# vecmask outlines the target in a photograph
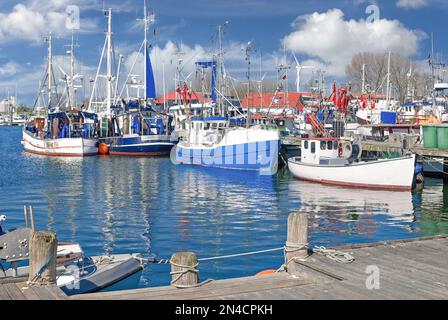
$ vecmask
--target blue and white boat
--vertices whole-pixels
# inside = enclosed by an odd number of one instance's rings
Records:
[[[263,174],[276,174],[278,167],[278,158],[280,147],[280,138],[278,130],[270,130],[259,127],[244,128],[238,127],[229,128],[227,118],[196,118],[191,120],[190,126],[189,137],[186,141],[179,142],[175,150],[175,159],[177,163],[184,164],[227,169],[248,170],[258,171]]]
[[[168,156],[177,142],[170,134],[172,132],[171,125],[171,117],[168,116],[151,109],[141,109],[137,110],[133,110],[117,115],[113,118],[119,128],[118,136],[114,137],[110,145],[110,155],[117,156]]]
[[[176,145],[177,141],[171,137],[172,130],[171,127],[172,118],[161,112],[156,111],[153,107],[153,102],[156,97],[156,90],[153,69],[151,63],[149,48],[149,44],[147,36],[148,27],[153,20],[152,15],[148,15],[145,0],[144,13],[144,40],[142,45],[144,60],[144,79],[142,87],[143,91],[143,97],[129,102],[117,111],[112,119],[117,129],[118,136],[114,137],[110,145],[110,155],[121,156],[168,156],[172,148]],[[132,69],[127,79],[131,78]]]

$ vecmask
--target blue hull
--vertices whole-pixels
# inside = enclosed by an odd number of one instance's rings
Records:
[[[178,145],[176,148],[176,162],[181,164],[194,165],[216,168],[240,170],[248,170],[259,171],[266,174],[276,174],[278,167],[278,158],[280,147],[280,141],[271,141],[267,142],[249,143],[244,144],[234,145],[209,149],[200,149],[188,148]]]
[[[110,147],[110,155],[121,156],[168,156],[170,153],[172,148],[176,145],[169,137],[163,136],[141,136],[137,137],[120,137],[113,141]]]

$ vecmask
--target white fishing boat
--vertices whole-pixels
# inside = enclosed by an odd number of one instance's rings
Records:
[[[95,130],[97,122],[97,115],[85,112],[78,112],[74,113],[64,112],[50,113],[47,117],[38,117],[34,118],[25,126],[23,131],[22,142],[25,152],[47,156],[70,156],[77,157],[98,155],[98,144],[95,135]]]
[[[311,138],[309,139],[302,139],[301,148],[302,152],[301,157],[296,157],[288,159],[288,167],[292,174],[297,178],[308,181],[349,187],[374,189],[389,190],[411,190],[413,184],[415,168],[415,154],[398,158],[365,162],[359,160],[361,152],[360,147],[349,142],[343,143],[334,138]]]
[[[74,82],[79,75],[74,75],[73,67],[71,76],[65,75],[67,102],[66,111],[61,111],[61,97],[57,94],[57,89],[54,85],[54,76],[52,56],[52,37],[50,32],[48,39],[48,60],[47,71],[39,89],[39,93],[34,106],[35,115],[24,125],[22,143],[25,151],[30,153],[48,156],[89,156],[98,154],[96,131],[98,121],[97,114],[76,110],[75,91],[76,87]],[[71,58],[72,66],[74,62],[74,45],[72,39]],[[37,107],[40,98],[45,106],[41,107]],[[43,97],[46,92],[47,96]]]

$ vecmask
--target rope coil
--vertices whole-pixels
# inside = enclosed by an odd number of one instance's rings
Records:
[[[321,247],[315,247],[313,250],[314,253],[320,254],[325,256],[330,259],[339,263],[343,263],[345,264],[353,262],[355,259],[351,254],[333,249],[328,249],[323,246],[319,246]]]

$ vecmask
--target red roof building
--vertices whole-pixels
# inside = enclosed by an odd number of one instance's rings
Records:
[[[252,93],[248,96],[246,95],[243,99],[242,104],[242,108],[247,108],[248,106],[251,108],[267,108],[271,106],[273,108],[295,108],[299,105],[299,101],[301,97],[308,100],[308,99],[312,98],[312,94],[307,92],[301,93],[293,92],[287,93],[289,94],[283,92],[279,93],[265,93],[261,94],[257,93]]]
[[[164,95],[165,96],[158,97],[154,102],[158,105],[164,105],[166,100],[167,106],[172,106],[176,105],[178,100],[182,105],[182,99],[180,95],[175,92],[171,92]],[[203,98],[201,93],[193,92],[192,93],[192,99],[191,103],[193,104],[198,103],[208,103],[212,100],[206,95],[205,94]]]

